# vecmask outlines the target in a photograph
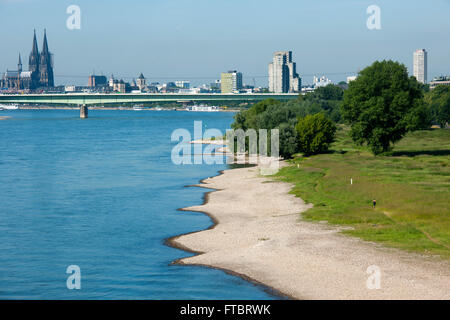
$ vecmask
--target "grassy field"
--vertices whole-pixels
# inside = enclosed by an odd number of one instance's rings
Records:
[[[353,227],[343,232],[366,240],[378,242],[388,246],[422,253],[438,255],[446,259],[450,257],[450,130],[439,129],[409,133],[388,155],[374,156],[366,148],[355,146],[348,135],[348,128],[341,127],[337,134],[337,138],[330,153],[304,158],[299,157],[293,160],[291,166],[284,168],[277,174],[277,178],[294,184],[293,193],[309,203],[313,203],[314,207],[301,215],[307,220],[321,221]],[[376,209],[372,208],[372,199],[377,201]]]

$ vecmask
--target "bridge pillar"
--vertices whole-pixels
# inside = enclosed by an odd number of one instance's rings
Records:
[[[80,118],[84,119],[87,118],[88,118],[88,107],[85,105],[81,105],[80,108]]]

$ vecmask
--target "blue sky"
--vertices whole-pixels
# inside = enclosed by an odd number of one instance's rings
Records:
[[[285,0],[281,1],[251,0],[145,0],[0,0],[0,71],[16,68],[18,54],[20,51],[26,70],[34,28],[36,29],[40,48],[42,47],[43,28],[47,29],[50,50],[54,54],[56,83],[87,84],[87,76],[94,71],[108,76],[112,73],[119,78],[137,77],[141,71],[151,81],[191,80],[195,84],[208,83],[219,77],[221,72],[233,69],[243,72],[245,83],[252,84],[254,77],[257,85],[267,85],[267,66],[275,50],[291,50],[304,83],[312,83],[312,74],[327,75],[334,81],[346,80],[347,73],[356,72],[376,60],[391,59],[403,62],[412,73],[412,54],[415,49],[426,48],[429,55],[429,79],[440,74],[450,74],[450,0],[419,1],[415,0],[358,1],[354,0]],[[66,29],[66,8],[73,3],[81,8],[81,30]],[[373,3],[381,8],[381,30],[369,30],[366,26],[367,15],[366,8]]]

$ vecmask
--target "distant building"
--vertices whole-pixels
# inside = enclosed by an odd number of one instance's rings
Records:
[[[268,69],[269,77],[269,91],[274,93],[278,93],[299,92],[301,87],[301,79],[296,71],[296,63],[292,61],[292,51],[278,51],[274,53],[273,61],[269,65]]]
[[[121,93],[126,93],[126,84],[121,78],[121,80],[116,82],[114,85],[114,91]]]
[[[68,85],[64,86],[64,92],[74,93],[79,92],[83,92],[83,91],[85,88],[81,86],[71,85]]]
[[[332,84],[332,81],[330,80],[325,76],[323,76],[319,78],[315,76],[313,78],[314,88],[323,87],[328,86],[326,85]]]
[[[109,77],[108,83],[109,87],[113,88],[114,87],[115,79],[112,73],[110,79]]]
[[[217,80],[215,80],[215,82],[210,83],[209,88],[210,86],[210,91],[213,92],[220,92],[221,86],[221,80],[219,79]]]
[[[137,87],[142,91],[147,89],[146,80],[146,79],[143,75],[142,73],[141,73],[138,78],[136,82]]]
[[[22,66],[21,57],[19,53],[18,67],[17,70],[12,71],[8,70],[4,73],[0,82],[0,86],[3,88],[16,90],[29,89],[32,87],[31,78],[31,71],[22,71]]]
[[[29,71],[22,71],[22,63],[20,54],[19,53],[18,69],[14,71],[7,70],[3,75],[0,83],[0,87],[4,88],[17,90],[26,89],[49,88],[54,86],[53,57],[48,48],[46,30],[44,30],[43,48],[41,53],[39,53],[35,31],[34,34],[32,48],[29,58]]]
[[[351,82],[352,81],[356,80],[357,78],[357,76],[348,76],[347,79],[347,84]]]
[[[88,86],[92,88],[101,87],[106,86],[108,83],[107,79],[105,76],[101,75],[90,75],[89,78]]]
[[[232,93],[241,89],[242,87],[242,73],[238,72],[235,70],[233,71],[229,71],[226,73],[222,73],[221,76],[221,93]]]
[[[430,85],[430,90],[434,89],[436,86],[441,85],[450,85],[450,76],[439,76],[441,77],[436,77],[429,83]]]
[[[419,82],[423,83],[427,83],[427,51],[424,49],[419,49],[414,52],[413,57],[413,74]]]
[[[190,87],[190,81],[175,81],[175,83],[176,87],[184,89],[189,89]]]

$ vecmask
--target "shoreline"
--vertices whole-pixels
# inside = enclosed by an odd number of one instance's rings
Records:
[[[186,258],[179,258],[171,262],[171,265],[189,265],[214,269],[216,270],[220,270],[226,273],[240,278],[251,283],[256,286],[260,287],[264,291],[283,300],[294,300],[295,298],[285,294],[280,291],[246,275],[232,270],[222,268],[204,264],[185,264],[182,260]],[[164,244],[170,247],[185,251],[196,255],[202,255],[204,252],[194,250],[177,242],[178,239],[184,236],[193,234],[207,230],[212,230],[219,224],[218,220],[212,215],[207,212],[201,212],[209,217],[212,223],[208,228],[173,236],[165,239]],[[210,191],[205,192],[202,197],[202,205],[209,203],[209,195],[214,192],[221,190],[204,186],[203,187],[204,181],[223,175],[226,170],[234,170],[232,169],[226,169],[224,170],[219,170],[215,176],[210,177],[199,180],[198,184],[184,186],[186,187],[195,187],[209,189]],[[178,208],[177,211],[192,211],[185,208]]]
[[[227,273],[238,276],[281,298],[300,299],[450,299],[450,271],[449,264],[432,258],[384,247],[338,233],[343,228],[317,223],[303,221],[299,213],[311,208],[300,199],[289,193],[292,185],[262,177],[257,174],[258,167],[221,170],[217,176],[202,179],[196,186],[212,190],[204,193],[202,205],[177,209],[181,211],[192,211],[201,212],[210,217],[213,223],[209,228],[171,237],[164,241],[168,245],[194,254],[194,256],[177,259],[171,264],[193,265],[219,269]],[[381,289],[373,290],[366,288],[366,281],[369,276],[365,269],[372,265],[379,265],[382,273]]]

